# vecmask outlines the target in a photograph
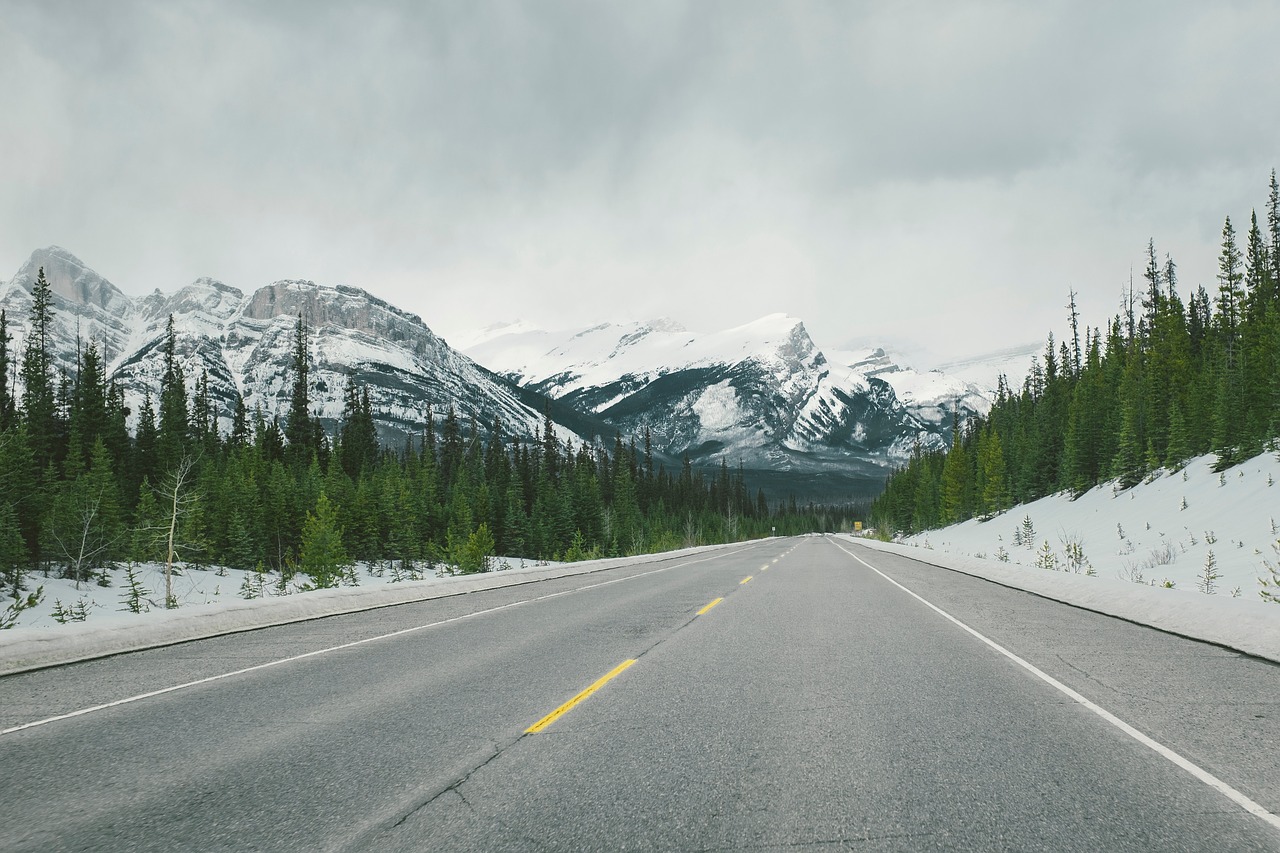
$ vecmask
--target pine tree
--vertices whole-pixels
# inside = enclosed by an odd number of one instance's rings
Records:
[[[228,438],[231,447],[242,447],[249,442],[250,435],[247,410],[242,396],[237,392],[233,411],[231,431]]]
[[[13,424],[15,413],[14,399],[10,385],[11,359],[9,347],[12,337],[8,331],[7,315],[4,309],[0,309],[0,431],[9,429]]]
[[[191,430],[185,376],[177,356],[177,340],[173,315],[169,315],[162,349],[164,369],[161,382],[156,443],[159,471],[172,471],[186,454]]]
[[[147,597],[150,593],[143,585],[134,562],[130,560],[126,565],[126,582],[121,595],[121,600],[124,605],[123,609],[136,614],[148,611]]]
[[[23,385],[22,409],[34,458],[35,470],[42,473],[55,459],[56,438],[60,431],[56,418],[57,413],[52,362],[50,335],[53,314],[51,289],[41,266],[32,290],[32,306],[20,373]]]
[[[93,573],[118,557],[123,549],[124,529],[118,489],[105,446],[100,437],[94,443],[88,468],[83,467],[78,454],[68,457],[66,478],[55,486],[54,496],[43,528],[46,536],[44,551],[64,567],[66,576],[79,582],[89,580]]]
[[[1153,238],[1148,244],[1148,262],[1143,274],[1147,284],[1147,291],[1142,300],[1144,311],[1144,327],[1149,334],[1154,327],[1156,316],[1162,299],[1161,280],[1161,269],[1158,262]]]
[[[317,449],[314,445],[315,432],[310,412],[310,389],[309,376],[310,366],[309,333],[307,326],[299,313],[295,328],[295,336],[290,368],[292,379],[288,410],[285,423],[286,452],[290,463],[296,468],[305,468],[309,463],[313,452]]]
[[[1118,479],[1121,488],[1127,489],[1140,482],[1144,473],[1144,453],[1136,422],[1135,407],[1131,403],[1123,407],[1122,424],[1119,440],[1119,450],[1112,464],[1112,476]]]
[[[0,503],[0,585],[0,598],[7,592],[13,599],[19,599],[26,588],[24,582],[25,569],[29,559],[26,544],[21,535],[17,515],[11,503],[5,501]]]
[[[1280,303],[1280,187],[1277,183],[1276,170],[1272,169],[1270,179],[1267,213],[1269,240],[1268,254],[1270,261],[1270,273],[1269,280],[1272,290],[1270,301],[1274,303]]]
[[[1008,508],[1009,501],[1006,477],[1006,467],[999,433],[992,430],[984,443],[983,478],[983,502],[987,512],[1000,512]]]
[[[362,471],[372,466],[376,460],[378,449],[378,441],[368,389],[358,387],[353,377],[348,377],[347,384],[344,394],[344,412],[339,434],[341,450],[341,463],[344,470],[353,480],[358,480]]]
[[[944,525],[956,523],[968,517],[966,502],[966,493],[968,486],[969,461],[961,442],[960,430],[956,430],[953,435],[952,447],[946,458],[942,473],[941,495],[942,521]]]
[[[336,511],[323,490],[317,499],[314,511],[309,513],[303,526],[298,568],[309,575],[317,588],[337,587],[348,574],[351,564],[344,546],[342,529],[338,522]]]
[[[78,453],[83,461],[88,462],[95,441],[106,436],[108,431],[108,391],[101,360],[96,344],[92,339],[80,358],[80,368],[74,386],[70,428],[79,438],[78,446],[70,448]]]
[[[1079,329],[1079,315],[1077,305],[1077,293],[1072,288],[1069,292],[1069,301],[1068,305],[1071,334],[1071,374],[1076,377],[1081,374],[1083,354],[1081,347],[1081,341]]]
[[[1170,414],[1170,425],[1168,446],[1163,465],[1171,469],[1177,469],[1192,455],[1187,428],[1182,409],[1176,399],[1172,404]]]
[[[1217,560],[1211,548],[1206,554],[1206,558],[1201,572],[1197,577],[1197,587],[1202,593],[1211,595],[1216,593],[1216,583],[1220,576],[1217,570]]]
[[[490,570],[492,558],[494,554],[495,544],[487,525],[482,523],[468,535],[464,544],[453,554],[453,560],[463,574],[486,572]]]
[[[1238,336],[1244,298],[1243,287],[1242,255],[1236,243],[1235,231],[1229,216],[1225,220],[1222,236],[1222,246],[1219,259],[1217,310],[1218,327],[1226,348],[1229,362],[1234,360],[1234,347]]]

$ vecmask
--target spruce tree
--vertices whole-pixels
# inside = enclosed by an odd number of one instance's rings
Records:
[[[1170,409],[1170,426],[1168,446],[1164,461],[1165,466],[1172,469],[1178,469],[1192,454],[1187,428],[1181,405],[1175,400]]]
[[[191,430],[185,376],[177,355],[177,338],[172,313],[168,318],[162,350],[163,356],[163,372],[160,389],[156,447],[159,469],[162,473],[174,470],[187,453]]]
[[[309,331],[300,313],[296,322],[294,343],[290,364],[291,386],[289,404],[285,424],[286,453],[291,464],[296,468],[305,468],[309,463],[312,453],[317,449],[314,445],[315,432],[310,412],[310,366]]]
[[[1268,255],[1270,260],[1270,273],[1269,280],[1272,290],[1270,301],[1274,303],[1280,304],[1280,187],[1277,183],[1276,170],[1272,169],[1270,177],[1269,192],[1267,208],[1267,217],[1269,237]]]
[[[0,598],[7,594],[16,599],[20,599],[25,588],[24,577],[29,558],[27,548],[18,525],[18,517],[11,502],[3,501],[0,505],[0,585]]]
[[[1235,355],[1234,348],[1238,335],[1243,305],[1243,282],[1242,255],[1236,243],[1235,231],[1228,215],[1225,221],[1222,234],[1222,245],[1219,258],[1217,309],[1218,328],[1226,347],[1229,360],[1233,360]]]
[[[51,288],[44,274],[44,268],[40,267],[32,292],[32,305],[20,373],[23,385],[22,409],[37,472],[43,472],[55,458],[55,440],[60,430],[56,422],[56,404],[50,336],[53,313]]]
[[[349,577],[351,563],[343,543],[343,534],[337,518],[337,512],[322,490],[317,500],[314,511],[309,513],[303,526],[298,568],[309,575],[317,588],[335,587]]]
[[[941,495],[942,522],[944,525],[956,523],[967,517],[966,496],[968,468],[969,470],[967,455],[962,445],[959,430],[953,433],[953,440],[951,450],[947,455],[942,472]]]
[[[1009,502],[1006,478],[1006,467],[999,432],[991,430],[985,444],[983,501],[988,512],[1000,512],[1008,508]]]
[[[6,430],[13,425],[15,410],[14,400],[10,384],[11,358],[9,347],[12,337],[8,331],[7,315],[4,309],[0,308],[0,431]]]
[[[348,377],[344,398],[344,411],[339,433],[339,442],[341,446],[341,465],[349,477],[358,481],[362,471],[373,466],[378,452],[378,441],[368,389],[358,387],[353,377]]]
[[[136,476],[136,482],[140,483],[146,481],[156,483],[160,472],[157,458],[159,443],[159,437],[154,410],[149,392],[145,392],[139,414],[135,435],[133,464],[129,467]]]

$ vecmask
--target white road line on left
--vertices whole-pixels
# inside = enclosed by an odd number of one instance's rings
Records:
[[[744,548],[728,552],[721,552],[711,556],[637,574],[515,602],[451,618],[304,653],[132,696],[7,728],[0,730],[1,736],[93,713],[190,688],[257,671],[420,631],[558,597],[669,571],[748,550]]]

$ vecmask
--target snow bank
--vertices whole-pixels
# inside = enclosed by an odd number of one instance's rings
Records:
[[[859,539],[858,543],[942,568],[967,574],[1068,604],[1179,635],[1216,644],[1280,663],[1280,606],[1256,600],[1234,599],[1188,593],[1108,578],[1022,567],[994,560],[949,554],[914,546]]]
[[[1179,590],[1197,590],[1209,552],[1213,552],[1217,576],[1214,585],[1219,596],[1257,600],[1258,578],[1267,575],[1266,563],[1280,560],[1280,462],[1274,453],[1265,453],[1222,472],[1213,471],[1216,460],[1212,455],[1195,458],[1179,471],[1160,471],[1129,490],[1119,490],[1114,483],[1105,483],[1078,497],[1059,493],[1019,506],[988,520],[974,520],[908,537],[905,542],[959,555],[989,558],[1007,554],[1009,562],[1033,567],[1046,546],[1060,566],[1066,561],[1066,548],[1072,542],[1099,576],[1160,586],[1169,582]],[[1028,541],[1019,541],[1025,518],[1035,531]]]
[[[50,629],[20,628],[0,632],[0,675],[267,627],[498,588],[604,571],[622,566],[673,561],[689,555],[743,545],[713,545],[635,557],[580,562],[372,586],[316,590],[286,596],[250,599],[228,598],[212,606],[153,611],[142,621],[118,621],[104,625],[75,622]]]

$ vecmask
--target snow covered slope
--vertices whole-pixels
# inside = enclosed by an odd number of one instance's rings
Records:
[[[1001,559],[1027,566],[1056,566],[1058,571],[1071,569],[1067,545],[1075,543],[1089,566],[1099,575],[1157,586],[1172,583],[1174,592],[1197,594],[1210,552],[1217,569],[1216,594],[1257,598],[1258,578],[1266,573],[1264,561],[1280,562],[1280,463],[1275,454],[1264,454],[1218,474],[1212,470],[1213,456],[1196,458],[1183,471],[1165,472],[1127,491],[1117,491],[1112,483],[1100,486],[1073,500],[1068,494],[1054,495],[1013,509],[986,521],[974,520],[907,538],[908,543],[956,554]],[[1024,535],[1025,519],[1029,517],[1033,535]]]
[[[204,277],[170,295],[157,291],[135,302],[64,249],[53,247],[35,252],[0,293],[0,302],[16,335],[12,351],[20,353],[31,302],[30,290],[41,266],[55,293],[53,347],[58,364],[74,372],[77,341],[97,340],[113,377],[124,387],[128,404],[137,413],[145,393],[157,397],[162,371],[161,347],[168,317],[173,315],[180,359],[190,388],[205,374],[225,432],[238,395],[251,411],[258,405],[268,416],[285,411],[289,389],[288,371],[297,316],[302,315],[311,327],[313,405],[330,429],[341,415],[344,389],[348,379],[369,389],[382,439],[392,441],[420,431],[428,404],[438,413],[453,405],[465,422],[474,416],[483,429],[500,417],[507,432],[531,436],[542,420],[541,407],[526,400],[530,396],[451,348],[417,318],[357,288],[296,281],[279,281],[249,293]]]
[[[1030,342],[947,362],[938,365],[935,370],[994,395],[1000,375],[1005,376],[1013,389],[1020,388],[1023,380],[1029,374],[1033,360],[1043,353],[1045,344],[1041,342]]]

